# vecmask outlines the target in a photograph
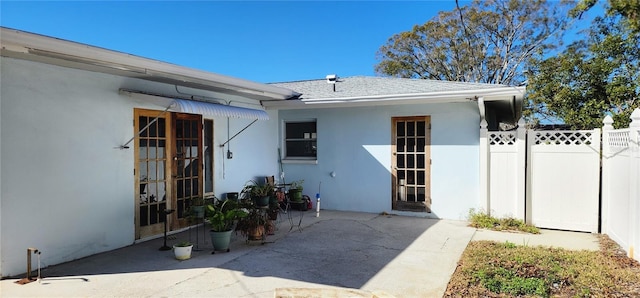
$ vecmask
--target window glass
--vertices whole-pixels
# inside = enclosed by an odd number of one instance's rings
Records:
[[[285,122],[285,152],[286,158],[316,159],[317,155],[317,140],[316,121],[308,121],[304,122]]]
[[[213,192],[213,120],[204,120],[204,149],[203,147],[204,154],[204,175],[205,193],[209,193]]]

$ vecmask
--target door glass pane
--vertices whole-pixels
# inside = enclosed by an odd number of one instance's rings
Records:
[[[417,163],[416,167],[420,169],[424,169],[425,167],[425,156],[423,154],[419,154],[415,157],[417,158]]]
[[[140,162],[139,165],[139,173],[140,181],[147,181],[148,177],[147,163],[145,162]]]
[[[158,137],[162,138],[166,137],[166,121],[164,118],[160,118],[157,120],[158,124]]]
[[[398,138],[396,144],[396,151],[399,152],[406,152],[405,143],[405,139],[403,138]]]
[[[198,177],[199,175],[199,160],[197,159],[193,159],[191,163],[191,176],[194,177]]]
[[[407,168],[415,168],[415,156],[412,154],[407,154]]]
[[[198,137],[198,123],[193,121],[191,121],[191,132],[189,137],[192,138],[197,141]]]
[[[157,140],[151,139],[152,140],[148,140],[149,147],[148,156],[149,159],[153,159],[157,158],[156,149],[157,144]]]
[[[407,138],[407,152],[415,152],[415,139],[413,138]]]
[[[405,136],[405,123],[403,122],[398,122],[397,125],[396,135],[399,137]]]
[[[177,120],[175,124],[176,128],[175,127],[176,134],[175,138],[182,138],[184,137],[184,133],[183,130],[184,130],[183,126],[183,122],[179,120]]]
[[[407,201],[414,202],[416,201],[416,194],[415,187],[408,187],[406,188],[407,194]]]
[[[424,202],[426,199],[425,191],[425,187],[418,187],[417,190],[417,201],[420,202]]]
[[[148,136],[151,137],[156,137],[158,136],[157,131],[157,125],[158,125],[157,121],[154,121],[148,128]],[[153,119],[150,120],[153,121]]]
[[[410,171],[407,171],[407,176],[406,183],[411,185],[415,184],[415,173],[416,172],[408,170]]]
[[[140,117],[139,118],[139,128],[137,129],[141,130],[147,125],[149,120],[147,117],[142,116]],[[148,135],[148,130],[144,129],[146,130],[141,131],[139,136],[142,137],[147,137]]]
[[[418,171],[417,172],[417,182],[416,184],[420,185],[424,185],[425,183],[425,172],[421,170],[420,170]]]
[[[405,166],[405,155],[403,154],[397,154],[396,161],[396,166],[399,168],[404,168]]]
[[[148,143],[146,139],[140,139],[139,142],[139,158],[142,159],[146,159],[148,156],[147,149],[148,151],[147,143]]]
[[[417,137],[416,151],[419,152],[425,152],[425,138],[421,137],[420,137],[418,139]]]
[[[145,226],[149,225],[149,217],[148,213],[149,211],[149,207],[147,206],[140,206],[140,210],[139,214],[140,220],[140,226]]]
[[[407,121],[407,136],[414,136],[415,134],[415,122],[411,121]]]
[[[426,134],[426,130],[425,121],[418,121],[417,124],[417,129],[416,136],[420,136],[424,137]]]

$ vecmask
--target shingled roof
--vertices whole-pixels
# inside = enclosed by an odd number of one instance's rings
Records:
[[[385,96],[404,94],[422,94],[453,91],[463,91],[482,90],[500,88],[513,88],[505,85],[459,82],[434,80],[381,77],[355,76],[353,77],[338,78],[335,84],[335,92],[332,85],[328,83],[326,79],[273,83],[271,85],[289,89],[302,94],[299,99],[303,100],[308,99],[318,99],[343,98]]]

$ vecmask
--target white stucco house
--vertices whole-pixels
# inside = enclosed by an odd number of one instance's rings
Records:
[[[501,122],[512,123],[520,116],[524,87],[371,77],[329,77],[310,81],[264,84],[202,71],[87,45],[7,28],[1,28],[0,92],[0,274],[4,277],[25,273],[25,249],[34,247],[42,251],[47,266],[118,248],[161,235],[164,223],[160,211],[168,208],[177,210],[168,217],[169,230],[176,231],[188,226],[183,216],[189,198],[210,193],[222,198],[226,192],[238,192],[247,180],[273,175],[287,182],[304,179],[305,193],[312,197],[320,191],[323,209],[406,214],[463,220],[470,208],[479,207],[479,124],[484,118],[493,129]]]

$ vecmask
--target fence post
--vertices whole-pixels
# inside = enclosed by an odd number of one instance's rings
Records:
[[[516,201],[516,212],[515,217],[524,221],[525,219],[526,187],[525,189],[526,181],[526,127],[526,123],[523,117],[518,122],[516,146],[517,157],[516,174]]]
[[[488,214],[490,214],[490,207],[491,207],[489,202],[490,198],[489,193],[489,162],[489,149],[487,121],[483,117],[480,123],[480,133],[479,148],[480,158],[479,162],[480,170],[480,177],[479,193],[480,207]]]
[[[640,249],[640,165],[640,108],[636,108],[631,115],[631,122],[629,126],[630,160],[629,178],[630,186],[629,193],[631,201],[630,202],[630,218],[631,224],[630,229],[631,235],[630,239],[629,256],[638,260],[640,260],[640,253],[634,253],[634,249]]]
[[[601,189],[602,187],[601,196],[601,228],[600,233],[607,234],[609,227],[609,209],[611,197],[610,173],[611,169],[610,160],[609,160],[611,152],[609,139],[611,130],[613,130],[613,124],[614,122],[611,116],[607,115],[603,120],[602,135],[602,147],[601,158],[602,164]]]

